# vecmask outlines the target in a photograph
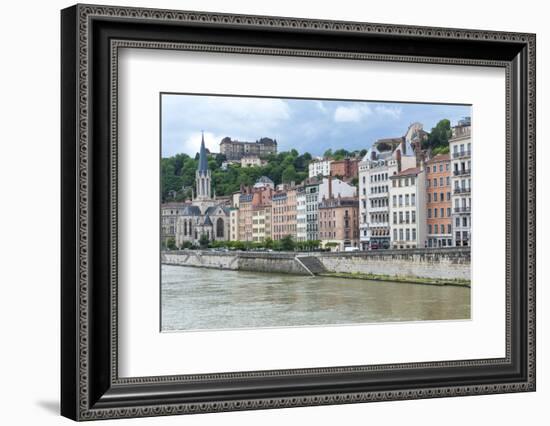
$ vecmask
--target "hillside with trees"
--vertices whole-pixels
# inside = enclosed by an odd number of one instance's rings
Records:
[[[225,170],[221,169],[222,164],[226,159],[224,155],[218,154],[209,158],[209,168],[212,174],[213,187],[218,196],[228,195],[239,190],[241,184],[252,185],[262,176],[267,176],[276,184],[303,181],[308,175],[308,166],[313,157],[309,153],[299,154],[297,150],[292,150],[269,155],[263,159],[268,162],[264,166],[256,167],[243,167],[239,164],[229,164]],[[194,159],[185,154],[178,154],[174,156],[161,159],[161,169],[162,197],[163,201],[174,199],[180,201],[191,197],[191,193],[194,186],[195,172],[198,165],[198,154]],[[176,194],[176,198],[170,196],[173,190]]]
[[[209,157],[209,168],[212,174],[212,182],[216,195],[221,196],[229,195],[239,190],[241,184],[252,185],[262,176],[267,176],[277,185],[281,183],[301,182],[308,177],[308,166],[313,157],[308,151],[300,155],[296,149],[266,156],[263,160],[268,161],[264,166],[243,167],[239,164],[229,164],[225,170],[221,166],[226,159],[224,155],[218,154]],[[194,158],[186,154],[177,154],[171,157],[161,158],[161,172],[162,202],[169,201],[182,201],[191,197],[195,183],[195,174],[198,164],[198,152]],[[422,145],[423,149],[431,149],[433,154],[448,153],[448,141],[451,136],[451,128],[449,119],[443,119],[438,122]],[[344,149],[327,149],[322,156],[335,160],[340,160],[350,157],[357,157],[361,158],[367,153],[366,149],[351,151]],[[351,182],[357,186],[357,178]]]

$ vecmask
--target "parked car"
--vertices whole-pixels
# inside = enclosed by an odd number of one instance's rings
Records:
[[[359,248],[357,247],[345,247],[344,251],[347,252],[354,252],[359,251]]]

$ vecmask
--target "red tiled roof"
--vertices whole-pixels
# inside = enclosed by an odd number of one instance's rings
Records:
[[[413,175],[417,175],[421,171],[420,168],[414,167],[416,168],[411,168],[403,170],[400,172],[390,177],[395,177]]]
[[[428,161],[427,164],[431,164],[437,162],[445,161],[449,161],[450,159],[450,155],[448,154],[437,154],[437,155]]]

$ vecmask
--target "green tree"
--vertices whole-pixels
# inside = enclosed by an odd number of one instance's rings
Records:
[[[174,238],[169,238],[166,243],[166,247],[170,250],[176,250],[177,248],[176,243]]]
[[[206,233],[202,233],[199,239],[199,244],[201,248],[205,248],[208,247],[209,241],[210,241],[208,236]]]
[[[450,121],[447,119],[442,119],[432,128],[427,140],[424,141],[423,146],[425,148],[431,148],[433,149],[442,146],[448,146],[448,141],[452,134],[450,125]]]
[[[183,249],[189,249],[193,247],[193,245],[191,241],[184,241],[181,246],[180,248]]]
[[[336,160],[341,160],[345,158],[350,156],[350,152],[345,149],[339,149],[333,152],[333,159]]]
[[[289,183],[293,181],[296,181],[297,177],[297,175],[295,167],[291,164],[284,169],[284,170],[282,174],[282,182],[287,183]]]
[[[281,249],[284,251],[292,251],[296,248],[296,243],[291,235],[285,235],[280,241],[281,245]]]

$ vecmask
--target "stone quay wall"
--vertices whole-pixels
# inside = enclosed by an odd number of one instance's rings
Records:
[[[435,279],[471,279],[470,248],[464,247],[456,247],[458,248],[430,249],[387,250],[345,253],[322,253],[318,254],[319,259],[328,271],[335,272],[372,274],[407,277],[415,277]]]
[[[216,269],[235,270],[258,272],[283,273],[288,274],[309,275],[309,273],[296,258],[295,253],[251,252],[222,252],[195,250],[184,250],[180,251],[166,251],[161,254],[161,264],[210,268]]]
[[[166,251],[161,253],[161,264],[200,267],[219,269],[238,270],[238,255],[234,253],[214,252],[195,250],[184,250],[180,251]]]
[[[470,248],[460,248],[430,249],[384,250],[379,251],[330,253],[324,252],[299,253],[283,252],[223,252],[192,250],[162,252],[162,264],[234,270],[305,275],[311,275],[299,258],[314,256],[321,262],[328,272],[384,275],[392,277],[415,277],[433,279],[460,279],[471,280],[470,257]]]

